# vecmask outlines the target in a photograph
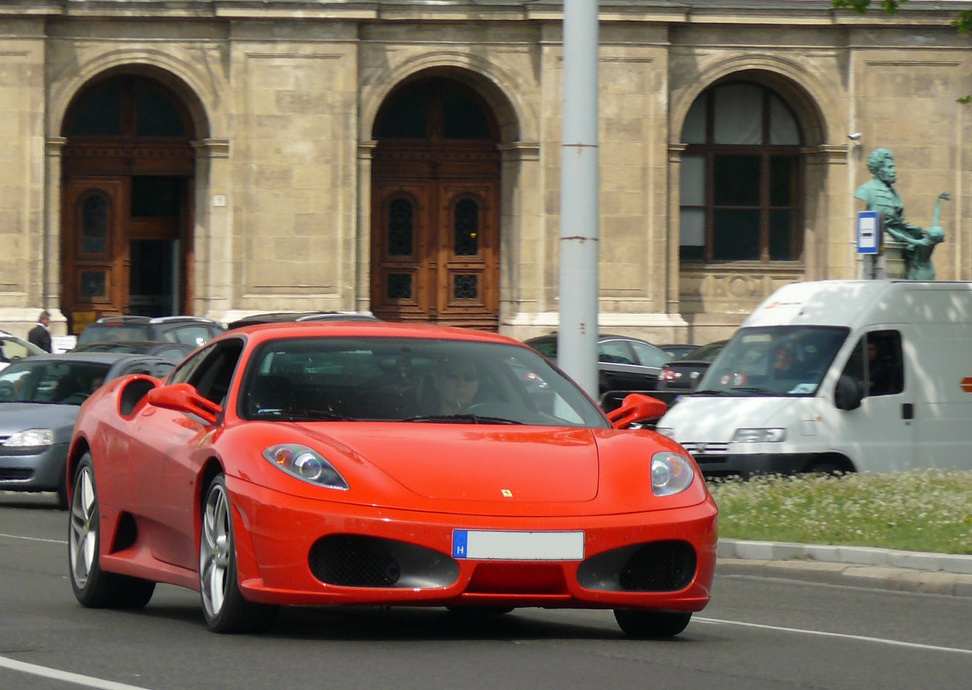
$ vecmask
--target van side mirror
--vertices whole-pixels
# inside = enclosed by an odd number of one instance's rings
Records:
[[[196,416],[209,425],[215,424],[218,417],[222,412],[222,407],[203,397],[191,385],[183,383],[153,388],[146,394],[145,399],[148,404],[158,407]]]
[[[637,421],[658,419],[663,416],[667,410],[667,405],[662,401],[647,395],[632,393],[624,398],[620,407],[606,414],[614,427],[618,429],[626,428]]]
[[[864,392],[861,383],[851,376],[843,375],[839,379],[835,391],[835,406],[839,409],[848,411],[856,409],[860,406],[864,396]]]

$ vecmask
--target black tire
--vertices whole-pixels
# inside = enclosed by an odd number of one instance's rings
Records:
[[[82,458],[74,477],[74,490],[69,519],[69,570],[72,587],[76,598],[82,605],[91,608],[112,608],[135,609],[146,606],[154,593],[155,582],[129,576],[104,572],[100,567],[99,555],[100,543],[100,513],[92,457],[86,453]]]
[[[245,600],[239,588],[238,581],[236,553],[229,498],[224,476],[220,474],[214,478],[207,489],[202,514],[199,554],[200,592],[206,624],[213,632],[227,634],[261,632],[270,627],[274,621],[278,610],[276,606],[259,604]]]
[[[614,609],[614,615],[619,626],[628,636],[643,639],[655,639],[673,637],[681,633],[687,626],[692,616],[692,612],[660,611],[637,609]]]

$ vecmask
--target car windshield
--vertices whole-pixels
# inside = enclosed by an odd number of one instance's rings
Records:
[[[39,363],[26,360],[13,364],[0,372],[0,403],[26,402],[37,403],[80,405],[104,380],[110,365],[94,362],[66,362],[44,361]]]
[[[293,421],[372,420],[431,423],[515,424],[606,428],[611,426],[598,407],[533,349],[508,344],[465,341],[374,337],[370,338],[298,338],[274,340],[257,347],[246,371],[239,398],[239,415],[245,419]]]
[[[766,395],[771,396],[809,396],[815,393],[837,352],[847,337],[848,329],[843,327],[777,326],[741,329],[729,342],[708,369],[697,390],[698,395],[710,394],[736,396]]]

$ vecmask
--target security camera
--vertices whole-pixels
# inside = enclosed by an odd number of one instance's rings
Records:
[[[856,132],[854,133],[848,134],[848,139],[857,144],[861,143],[862,132]]]

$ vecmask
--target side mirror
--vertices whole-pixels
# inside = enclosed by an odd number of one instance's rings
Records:
[[[618,429],[628,428],[634,422],[645,420],[657,419],[663,416],[667,410],[667,405],[662,401],[644,394],[633,393],[626,396],[622,401],[621,406],[606,414],[614,427]]]
[[[856,409],[860,406],[864,396],[863,386],[851,376],[843,375],[838,380],[835,391],[835,406],[839,409],[847,411]]]
[[[158,407],[197,416],[209,425],[214,424],[223,410],[221,406],[203,397],[191,385],[183,383],[159,387],[147,392],[145,399],[148,404]]]

